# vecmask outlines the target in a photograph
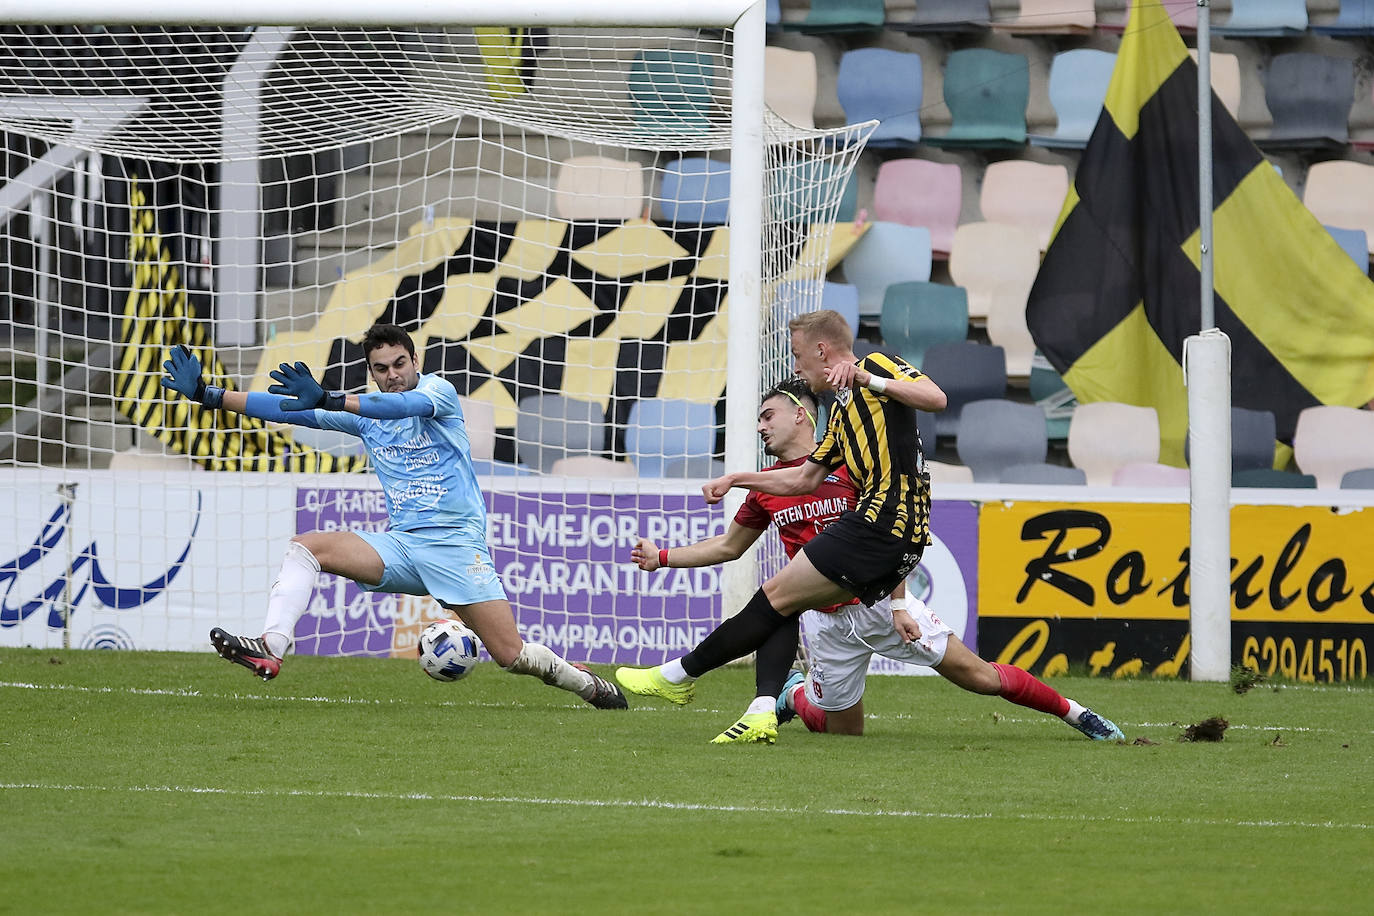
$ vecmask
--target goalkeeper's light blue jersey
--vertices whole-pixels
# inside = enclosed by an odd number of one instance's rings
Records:
[[[383,486],[393,531],[435,527],[470,528],[485,538],[486,522],[485,504],[471,463],[470,444],[456,390],[450,382],[436,375],[421,374],[414,392],[425,396],[434,405],[434,416],[393,419],[370,419],[342,411],[312,411],[320,427],[357,435],[363,442]]]

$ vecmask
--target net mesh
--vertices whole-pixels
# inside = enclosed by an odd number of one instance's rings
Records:
[[[386,507],[356,439],[199,408],[159,386],[168,347],[182,343],[200,358],[208,382],[264,391],[278,363],[304,361],[329,389],[368,390],[360,338],[373,322],[398,323],[412,334],[424,372],[443,374],[461,394],[476,467],[488,496],[491,548],[525,636],[592,662],[649,663],[693,645],[720,614],[717,569],[640,573],[627,560],[638,535],[669,548],[723,531],[728,518],[700,502],[699,481],[721,470],[726,396],[757,400],[757,391],[728,391],[727,326],[732,36],[729,31],[510,29],[356,30],[11,27],[0,31],[0,126],[5,138],[4,268],[0,270],[0,461],[15,467],[0,543],[0,642],[200,648],[209,625],[256,634],[282,548],[297,532],[386,527]],[[821,280],[863,231],[837,214],[868,127],[822,132],[797,128],[766,114],[762,304],[759,356],[764,387],[790,372],[784,323],[794,310],[816,307]],[[430,599],[384,595],[324,575],[297,630],[297,652],[387,655],[412,651],[421,623],[439,612]]]

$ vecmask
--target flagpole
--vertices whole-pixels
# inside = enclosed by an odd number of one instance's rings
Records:
[[[1190,475],[1190,674],[1193,681],[1227,681],[1230,670],[1230,575],[1231,359],[1229,338],[1216,326],[1213,273],[1213,172],[1212,95],[1210,81],[1210,0],[1198,0],[1197,42],[1198,60],[1198,129],[1200,333],[1184,341],[1183,367],[1188,394]]]

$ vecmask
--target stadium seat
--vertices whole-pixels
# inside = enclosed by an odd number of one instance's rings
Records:
[[[1090,35],[1096,24],[1095,5],[1077,0],[1020,0],[1019,16],[995,19],[992,23],[993,30],[1015,35]]]
[[[970,484],[974,482],[973,470],[965,466],[931,460],[927,460],[925,466],[931,480],[932,485],[937,486],[944,484]],[[927,445],[927,450],[933,447]]]
[[[1251,409],[1231,406],[1231,470],[1271,469],[1274,465],[1276,445],[1276,417],[1272,411]],[[1185,436],[1184,445],[1185,462],[1191,460],[1189,438]]]
[[[1196,32],[1198,16],[1196,0],[1161,0],[1175,26],[1182,33]],[[1126,4],[1126,11],[1117,19],[1098,22],[1097,29],[1109,33],[1119,33],[1124,31],[1129,13],[1130,4]]]
[[[931,275],[932,263],[930,235],[929,229],[879,221],[872,223],[867,231],[842,262],[845,280],[858,288],[859,298],[858,307],[860,317],[879,317],[887,287],[894,283],[910,281],[928,281]]]
[[[601,454],[606,446],[606,427],[603,409],[598,403],[544,393],[523,398],[517,404],[516,435],[516,451],[520,462],[541,473],[550,473],[557,459],[580,454]]]
[[[1053,134],[1031,134],[1028,139],[1032,145],[1051,148],[1080,149],[1085,147],[1097,124],[1116,61],[1116,53],[1083,48],[1059,52],[1052,58],[1048,83],[1048,94],[1057,117],[1057,127]]]
[[[665,165],[658,198],[660,212],[667,222],[700,225],[721,225],[727,223],[730,194],[730,164],[705,157],[684,157]]]
[[[961,167],[956,163],[942,163],[924,159],[900,158],[886,161],[879,166],[873,192],[873,217],[878,220],[913,226],[924,226],[930,231],[932,256],[938,259],[947,258],[961,212],[963,183]]]
[[[696,455],[688,457],[671,459],[664,463],[662,475],[663,479],[712,479],[725,475],[725,465],[723,461],[704,455]]]
[[[979,33],[988,31],[991,19],[988,0],[920,0],[912,17],[906,20],[889,20],[886,24],[887,29],[913,34],[940,34]]]
[[[556,216],[568,220],[621,220],[637,218],[643,214],[645,193],[644,170],[637,162],[616,160],[599,156],[579,156],[563,160],[555,184],[554,202]]]
[[[937,344],[965,340],[968,335],[968,311],[966,291],[961,287],[929,282],[911,281],[889,285],[885,294],[879,322],[880,333],[885,346],[919,368],[923,365],[927,348]]]
[[[1335,37],[1354,37],[1374,35],[1374,0],[1341,0],[1337,18],[1331,23],[1312,25],[1310,31],[1317,34]]]
[[[1368,274],[1369,266],[1369,248],[1366,233],[1359,229],[1348,229],[1329,225],[1324,227],[1333,238],[1352,259],[1361,270]]]
[[[817,58],[811,51],[793,50],[769,45],[765,49],[765,102],[774,113],[792,125],[806,129],[814,128],[814,112],[818,88]]]
[[[1345,472],[1340,479],[1340,489],[1374,489],[1374,468],[1366,467]]]
[[[1337,150],[1349,142],[1349,118],[1353,106],[1354,86],[1354,65],[1353,60],[1312,53],[1295,52],[1277,55],[1270,63],[1265,82],[1265,101],[1273,120],[1273,125],[1267,136],[1257,138],[1256,143],[1262,150]]]
[[[1367,244],[1374,241],[1374,165],[1349,160],[1329,160],[1314,163],[1308,168],[1303,194],[1304,205],[1325,225],[1360,230],[1365,233]]]
[[[490,459],[494,456],[495,440],[495,410],[491,402],[459,396],[459,403],[469,441],[471,457],[475,459]]]
[[[550,473],[555,476],[603,479],[633,478],[639,475],[636,466],[631,461],[618,461],[596,455],[577,455],[559,459],[551,466]]]
[[[1083,469],[1091,486],[1110,486],[1115,469],[1131,463],[1156,463],[1160,453],[1160,437],[1158,415],[1153,407],[1143,407],[1114,402],[1096,402],[1078,405],[1070,423],[1067,445],[1068,454],[1073,466]]]
[[[1032,360],[1028,384],[1029,395],[1045,414],[1048,439],[1054,442],[1066,441],[1070,421],[1077,402],[1076,397],[1059,374],[1038,349]]]
[[[989,163],[984,171],[980,193],[980,207],[984,220],[993,223],[1020,226],[1034,235],[1040,251],[1046,249],[1069,190],[1068,170],[1064,165],[1012,159]]]
[[[479,476],[521,476],[534,475],[534,471],[524,464],[516,464],[488,459],[473,459],[474,472]]]
[[[1232,488],[1268,488],[1315,489],[1317,485],[1314,475],[1271,469],[1249,469],[1232,473]]]
[[[828,208],[830,191],[841,169],[827,160],[801,159],[769,170],[765,177],[766,184],[766,198],[777,222],[812,223],[831,220]],[[856,173],[850,169],[834,219],[838,222],[853,222],[857,208],[858,186]]]
[[[1013,465],[1003,469],[1000,482],[1006,484],[1063,485],[1086,485],[1086,476],[1083,469],[1041,462]]]
[[[1187,487],[1190,483],[1190,470],[1156,462],[1138,462],[1124,465],[1113,471],[1111,482],[1113,486],[1150,488],[1159,487]]]
[[[779,327],[785,327],[790,319],[803,313],[821,309],[831,309],[841,313],[848,321],[854,334],[858,333],[859,320],[857,288],[851,284],[826,281],[822,283],[818,298],[806,297],[805,292],[814,284],[797,281],[790,281],[779,285],[774,306],[775,319]]]
[[[1213,91],[1234,120],[1239,118],[1241,91],[1241,76],[1239,58],[1234,54],[1213,51],[1210,55],[1211,79]],[[1190,54],[1196,63],[1197,57],[1197,49],[1190,49]],[[1190,2],[1190,8],[1196,9],[1194,5]]]
[[[1001,347],[966,340],[928,346],[921,369],[943,390],[947,398],[946,409],[937,413],[918,412],[918,422],[927,451],[935,453],[938,437],[957,436],[963,405],[978,400],[1004,398],[1007,390],[1007,378],[1005,356]]]
[[[884,0],[812,0],[806,18],[798,22],[783,22],[784,29],[810,34],[828,34],[882,30],[885,16]]]
[[[677,458],[711,457],[716,441],[715,404],[676,399],[644,398],[636,402],[630,410],[625,431],[625,448],[630,459],[634,461],[641,477],[660,478],[664,476],[666,461]]]
[[[711,54],[677,49],[640,51],[631,62],[627,83],[631,107],[638,124],[646,130],[655,133],[700,135],[710,129],[715,111],[710,87],[719,79],[727,76],[726,67]]]
[[[951,115],[951,126],[944,135],[926,135],[922,141],[936,147],[981,149],[1022,147],[1026,141],[1026,109],[1029,98],[1029,67],[1026,55],[981,48],[966,48],[951,52],[946,60],[942,95]]]
[[[318,429],[302,426],[291,426],[292,440],[298,444],[335,457],[351,457],[367,454],[361,439],[357,436],[337,430],[322,428]]]
[[[960,462],[972,469],[975,482],[995,483],[1000,481],[1003,469],[1013,465],[1044,462],[1047,455],[1048,444],[1042,412],[1036,406],[1003,399],[986,399],[969,402],[963,406],[956,438],[956,447]]]
[[[852,334],[857,337],[860,325],[858,288],[851,284],[827,282],[822,285],[820,308],[833,310],[841,314],[847,320]]]
[[[1292,442],[1295,463],[1301,472],[1315,476],[1318,488],[1338,488],[1345,472],[1369,467],[1374,450],[1374,412],[1343,406],[1320,405],[1303,409],[1299,414]]]
[[[1305,0],[1232,0],[1230,16],[1226,23],[1212,26],[1212,31],[1215,35],[1234,38],[1289,37],[1300,35],[1308,29],[1308,18]]]
[[[956,231],[949,262],[949,273],[953,282],[965,288],[968,296],[969,315],[971,319],[988,319],[995,306],[1000,313],[1006,311],[1005,301],[1019,302],[1023,325],[1025,302],[1040,267],[1040,250],[1037,240],[1026,230],[1016,226],[987,222],[961,224]],[[1029,357],[1017,353],[1018,375],[1029,375]]]
[[[923,80],[922,62],[919,54],[879,48],[858,48],[841,54],[835,87],[847,123],[856,123],[876,118],[880,122],[868,140],[869,148],[896,148],[913,146],[922,139],[921,119]]]
[[[782,26],[781,0],[766,0],[765,19],[766,29],[770,32],[780,31]]]

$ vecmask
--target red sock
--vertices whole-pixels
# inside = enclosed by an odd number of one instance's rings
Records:
[[[1063,718],[1069,711],[1069,701],[1051,687],[1020,668],[1006,664],[993,663],[993,667],[997,670],[1001,683],[999,695],[1013,703]]]
[[[798,716],[810,731],[824,733],[826,729],[827,716],[826,711],[814,705],[808,698],[804,687],[795,688],[792,700]]]

